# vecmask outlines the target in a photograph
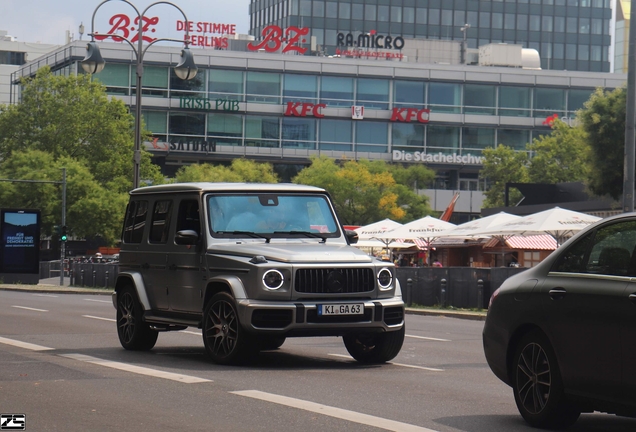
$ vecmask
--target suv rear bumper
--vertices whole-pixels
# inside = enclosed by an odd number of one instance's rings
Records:
[[[240,320],[249,331],[258,333],[265,332],[274,334],[289,335],[339,336],[356,331],[393,331],[400,330],[404,324],[404,304],[400,296],[388,299],[366,300],[357,301],[353,300],[341,301],[297,301],[289,303],[283,303],[243,300],[237,303]],[[364,313],[357,315],[318,315],[318,305],[324,305],[343,304],[348,305],[361,303],[364,307]]]

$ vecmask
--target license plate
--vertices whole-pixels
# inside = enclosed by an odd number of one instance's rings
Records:
[[[364,304],[330,304],[328,305],[317,305],[318,316],[339,315],[357,315],[364,314]]]

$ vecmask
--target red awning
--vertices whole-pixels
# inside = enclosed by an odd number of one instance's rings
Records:
[[[513,249],[528,250],[554,250],[558,247],[556,241],[552,236],[545,234],[547,235],[523,236],[515,236],[508,238],[505,242],[508,247]],[[492,238],[483,246],[486,248],[495,247],[500,245],[499,239]]]

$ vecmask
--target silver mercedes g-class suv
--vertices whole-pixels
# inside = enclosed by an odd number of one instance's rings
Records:
[[[149,350],[155,345],[159,332],[185,329],[190,326],[201,329],[206,352],[215,363],[226,364],[241,362],[261,350],[276,349],[289,337],[310,336],[342,336],[347,350],[358,362],[377,363],[389,361],[399,353],[405,336],[404,304],[393,264],[378,260],[350,245],[358,240],[355,231],[345,231],[339,222],[327,192],[317,187],[287,184],[182,183],[139,188],[131,191],[123,228],[119,272],[112,301],[117,311],[117,330],[122,347],[131,350]]]

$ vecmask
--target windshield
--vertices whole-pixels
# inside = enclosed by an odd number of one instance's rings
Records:
[[[233,237],[270,238],[281,237],[332,238],[341,236],[339,229],[326,196],[322,195],[310,195],[258,193],[250,194],[228,194],[210,195],[207,200],[210,230],[213,237]]]

